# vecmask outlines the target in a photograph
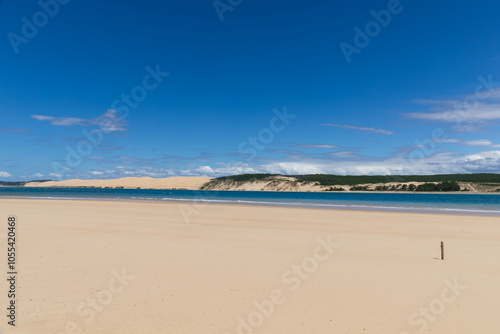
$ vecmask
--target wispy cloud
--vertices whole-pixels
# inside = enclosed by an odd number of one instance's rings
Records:
[[[445,143],[454,143],[467,146],[485,146],[500,147],[500,145],[494,145],[491,141],[486,139],[470,140],[462,140],[455,138],[450,138],[446,139],[440,139],[436,140],[436,142]]]
[[[336,149],[340,148],[339,146],[327,144],[295,144],[291,146],[297,148],[321,149]]]
[[[113,132],[118,131],[126,131],[127,129],[128,121],[118,116],[115,110],[110,109],[105,113],[97,118],[91,119],[78,118],[68,117],[57,117],[41,115],[33,115],[30,117],[42,121],[49,121],[51,125],[60,126],[73,126],[77,125],[82,126],[100,126],[103,131]]]
[[[18,128],[8,128],[0,127],[0,131],[4,132],[15,133],[28,133],[29,131],[30,130]]]
[[[67,118],[61,117],[57,117],[38,115],[32,115],[31,117],[40,121],[50,121],[51,125],[62,126],[83,125],[87,125],[85,124],[89,122],[89,120],[77,118],[73,118],[69,117]]]
[[[343,128],[350,129],[367,133],[373,133],[378,134],[391,135],[396,134],[395,132],[387,130],[375,128],[373,127],[366,127],[350,125],[333,124],[327,123],[329,124],[323,124],[321,125],[327,126]]]
[[[342,150],[344,151],[340,151],[327,154],[331,157],[336,158],[351,158],[359,156],[357,155],[359,154],[355,151],[351,150]]]
[[[490,141],[485,139],[478,139],[480,140],[475,140],[463,141],[463,144],[467,146],[491,146],[494,144]]]
[[[436,101],[432,110],[436,112],[422,112],[408,113],[407,116],[417,119],[449,122],[453,122],[459,119],[470,122],[488,121],[500,119],[500,104],[478,103],[476,107],[466,112],[459,102],[450,101],[445,103],[443,102]]]
[[[298,150],[280,149],[272,149],[268,150],[264,150],[264,152],[269,153],[274,153],[292,155],[301,154],[302,152]],[[292,146],[290,147],[294,147],[296,146]]]
[[[473,94],[465,97],[461,100],[414,100],[413,102],[431,107],[428,112],[419,112],[407,113],[406,116],[414,119],[447,123],[454,123],[455,130],[463,132],[471,132],[478,131],[480,127],[495,121],[500,121],[500,88],[496,88],[486,92]]]

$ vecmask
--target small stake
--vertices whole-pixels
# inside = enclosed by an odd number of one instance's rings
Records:
[[[441,243],[441,260],[444,260],[444,244],[442,240]]]

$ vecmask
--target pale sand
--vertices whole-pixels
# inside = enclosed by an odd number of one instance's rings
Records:
[[[111,188],[120,187],[134,189],[139,187],[145,189],[174,189],[172,188],[181,189],[197,190],[204,184],[210,181],[213,178],[207,177],[176,177],[162,178],[140,177],[129,177],[125,178],[104,180],[85,180],[75,179],[60,181],[39,182],[28,183],[26,187],[113,187]]]
[[[415,312],[431,304],[440,315],[429,319],[427,333],[451,334],[500,333],[500,218],[486,217],[244,206],[212,205],[197,207],[187,224],[178,209],[186,210],[190,205],[155,202],[86,201],[1,199],[0,204],[2,245],[0,253],[0,262],[6,263],[5,235],[8,215],[17,214],[19,221],[19,305],[18,326],[14,330],[5,326],[6,282],[2,278],[0,287],[2,314],[0,327],[7,333],[64,333],[64,326],[73,320],[84,333],[237,333],[238,317],[247,319],[256,309],[253,302],[269,299],[273,290],[281,290],[286,298],[254,333],[396,333],[417,333],[418,326],[412,326],[408,319]],[[292,291],[293,284],[282,280],[282,275],[314,254],[318,244],[317,238],[327,239],[329,235],[340,246],[323,262],[303,281],[296,291]],[[88,315],[78,315],[76,308],[97,295],[106,304],[88,324]],[[111,272],[122,269],[134,276],[120,292]],[[447,287],[443,280],[455,280],[468,288],[458,291],[459,297],[448,291],[442,297],[450,303],[441,302],[441,293]],[[440,240],[445,240],[446,261],[438,260]],[[114,295],[109,292],[109,283],[114,284]],[[323,258],[328,254],[323,251],[317,254]]]
[[[227,190],[234,191],[276,191],[299,192],[323,192],[332,188],[342,188],[344,191],[355,192],[350,190],[353,185],[345,185],[323,186],[316,182],[293,182],[293,180],[286,180],[289,182],[283,181],[279,182],[267,181],[258,181],[241,183],[237,183],[230,181],[215,185],[210,185],[204,189],[208,190],[227,191]],[[356,186],[366,186],[371,189],[374,189],[378,186],[386,186],[390,188],[394,185],[394,186],[406,184],[407,186],[411,184],[417,186],[425,182],[415,182],[399,183],[393,182],[390,183],[360,184]],[[291,179],[293,178],[282,178],[280,179]]]

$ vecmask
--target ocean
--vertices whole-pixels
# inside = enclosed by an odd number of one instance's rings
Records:
[[[230,204],[305,207],[331,209],[345,209],[364,210],[451,213],[500,216],[500,194],[468,194],[404,193],[353,193],[331,192],[274,192],[252,191],[209,191],[175,190],[125,189],[75,188],[35,188],[13,187],[0,187],[0,198],[30,198],[53,199],[143,200],[150,201],[212,203],[223,203]]]

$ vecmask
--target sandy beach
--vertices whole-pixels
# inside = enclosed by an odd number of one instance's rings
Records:
[[[7,217],[16,214],[18,221],[17,249],[19,258],[17,316],[16,328],[7,326],[6,315],[8,283],[2,279],[2,312],[0,328],[5,333],[320,333],[436,333],[443,334],[498,333],[500,329],[500,265],[500,223],[498,217],[478,217],[468,216],[225,205],[199,205],[151,202],[1,199],[0,203],[1,235],[4,246],[7,241]],[[440,260],[440,240],[445,242],[445,261]],[[7,264],[6,247],[2,247],[0,261]]]

